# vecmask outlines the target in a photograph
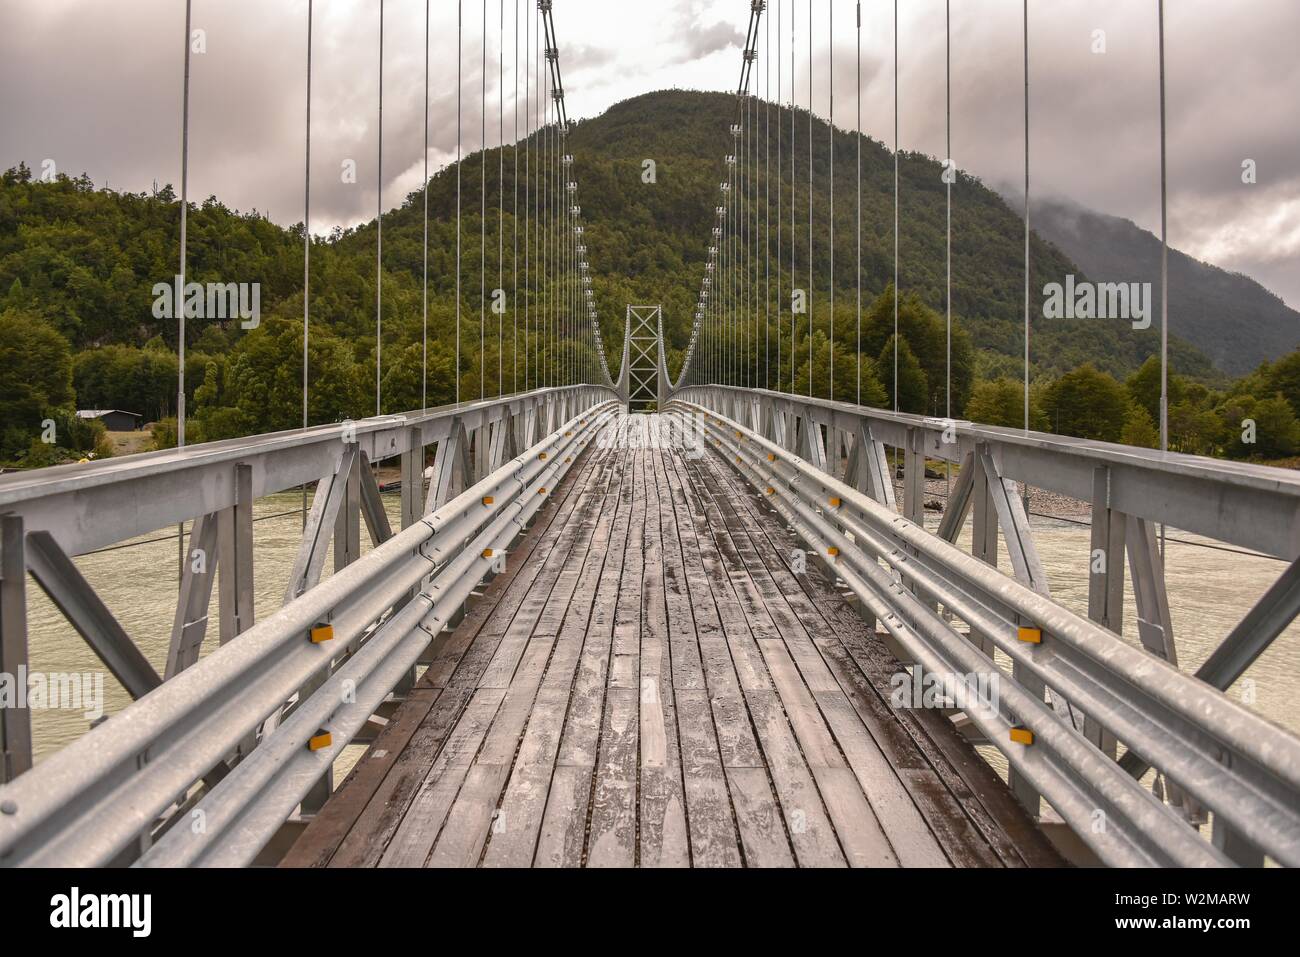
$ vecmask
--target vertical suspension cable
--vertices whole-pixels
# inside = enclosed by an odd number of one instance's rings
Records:
[[[462,78],[463,46],[463,0],[458,0],[457,38],[458,42],[457,75],[457,127],[456,200],[456,278],[455,282],[456,298],[455,307],[456,311],[455,382],[455,402],[459,405],[461,392],[461,324],[462,302],[462,148],[462,101],[463,83]]]
[[[302,360],[302,428],[307,429],[309,420],[309,380],[308,376],[309,358],[310,246],[310,168],[311,146],[311,100],[313,0],[308,0],[307,22],[305,120],[304,199],[304,262],[303,285],[304,292]],[[301,486],[302,501],[302,528],[306,528],[308,515],[307,488],[305,483]]]
[[[747,82],[741,100],[741,107],[744,111],[744,118],[741,122],[740,144],[742,156],[737,158],[737,185],[740,189],[740,195],[736,196],[736,211],[739,218],[737,234],[741,247],[741,267],[744,271],[741,282],[744,298],[744,319],[741,323],[741,356],[740,385],[749,385],[749,319],[750,297],[749,266],[749,182],[745,175],[749,173],[749,143],[750,135],[749,112],[749,86]]]
[[[856,8],[856,124],[856,241],[856,348],[855,352],[856,386],[856,404],[861,405],[861,322],[862,300],[862,185],[861,162],[862,138],[861,107],[861,0],[857,1]]]
[[[834,106],[833,87],[834,82],[833,63],[834,42],[833,27],[833,12],[831,0],[827,1],[828,18],[828,119],[830,152],[829,163],[830,184],[829,189],[829,269],[830,282],[829,303],[829,367],[828,398],[834,399],[835,335],[835,280],[834,257],[835,253],[834,228],[835,213],[834,196],[834,160],[835,134],[833,110]]]
[[[486,119],[487,103],[486,99],[487,11],[487,0],[482,1],[481,72],[481,90],[480,111],[481,127],[480,150],[480,286],[479,400],[485,399],[486,359],[485,353],[486,307],[486,166]]]
[[[781,318],[784,308],[784,301],[782,293],[782,252],[783,194],[784,190],[782,137],[783,125],[780,105],[783,92],[781,73],[781,39],[782,11],[781,0],[777,0],[777,51],[776,56],[778,109],[777,114],[777,231],[776,256],[777,294],[776,298],[777,312],[777,391],[783,391],[783,358]]]
[[[760,222],[759,170],[760,166],[758,126],[759,122],[759,96],[760,92],[756,77],[754,83],[754,92],[750,97],[753,120],[751,141],[753,148],[753,161],[751,177],[753,226],[752,230],[753,242],[753,324],[753,373],[750,385],[757,389],[759,382],[759,307],[758,292],[760,288],[760,240],[762,233]],[[757,55],[757,30],[755,32],[755,55]]]
[[[303,315],[302,426],[305,430],[308,425],[308,376],[310,260],[310,202],[311,74],[313,11],[313,0],[308,0],[306,67],[304,191],[304,294]],[[304,486],[304,508],[303,521],[305,526],[306,519]]]
[[[770,240],[771,212],[770,204],[771,192],[770,184],[771,106],[771,19],[770,14],[765,24],[764,63],[765,67],[764,138],[764,212],[765,216],[764,245],[765,292],[764,303],[764,389],[770,389],[771,313],[771,244]]]
[[[503,113],[504,105],[504,0],[498,0],[499,14],[498,49],[498,230],[498,287],[504,296],[504,137]],[[504,312],[498,312],[498,337],[497,341],[498,361],[497,396],[503,395],[503,357],[504,353],[503,330]]]
[[[376,277],[376,415],[382,414],[381,403],[382,327],[382,165],[383,125],[382,121],[383,89],[384,5],[384,1],[380,0],[379,7],[379,54],[378,77],[378,133],[377,156],[377,250]]]
[[[893,172],[894,198],[893,327],[893,411],[899,411],[899,258],[899,120],[898,97],[898,0],[894,0],[893,19],[894,46],[893,55],[894,146],[894,168]]]
[[[1160,439],[1162,453],[1168,450],[1168,247],[1167,239],[1166,90],[1164,14],[1164,0],[1158,0],[1159,83],[1160,135],[1161,230],[1161,346]],[[1164,533],[1162,524],[1162,547]]]
[[[427,388],[428,382],[428,239],[429,221],[428,212],[429,190],[428,156],[429,150],[429,48],[430,0],[426,0],[424,65],[425,71],[424,114],[423,191],[423,252],[422,305],[422,372],[421,409],[428,408]]]
[[[795,109],[796,79],[797,4],[792,0],[791,23],[791,98],[790,102],[791,128],[791,201],[790,205],[791,227],[790,231],[791,253],[790,259],[792,306],[791,312],[790,389],[792,395],[796,390],[797,360],[797,315],[793,309],[793,296],[797,279],[796,230],[795,220],[797,191],[796,142],[796,113]],[[804,305],[806,311],[808,304],[808,299],[805,294]]]
[[[185,448],[185,311],[184,293],[187,262],[188,160],[189,94],[191,58],[191,0],[186,0],[182,106],[181,195],[180,211],[179,266],[173,303],[178,322],[177,442],[177,449]],[[178,582],[184,582],[185,553],[184,521],[178,524]]]
[[[809,371],[808,393],[811,398],[813,394],[814,342],[814,322],[813,299],[814,262],[813,209],[814,122],[813,91],[813,0],[808,0],[808,40],[809,58],[808,81],[808,213],[808,316],[809,320],[808,339]]]
[[[524,253],[524,275],[525,281],[523,338],[524,352],[524,391],[530,390],[529,340],[532,290],[532,276],[530,258],[531,232],[530,208],[532,201],[532,81],[532,21],[525,15],[525,98],[525,146]]]
[[[1030,372],[1029,368],[1030,350],[1030,211],[1030,154],[1029,131],[1029,69],[1028,0],[1023,0],[1024,101],[1024,145],[1025,167],[1024,232],[1024,384],[1023,409],[1024,429],[1028,431],[1030,422]],[[1023,487],[1026,500],[1028,496],[1027,483]]]
[[[513,139],[513,157],[514,167],[512,183],[513,194],[512,213],[512,238],[513,246],[512,269],[512,393],[519,392],[518,375],[518,265],[519,233],[519,86],[518,82],[519,50],[518,36],[519,16],[519,0],[514,0],[514,58],[512,74],[514,88],[512,105]]]
[[[1168,253],[1167,230],[1167,188],[1166,87],[1164,15],[1164,0],[1158,0],[1159,83],[1160,137],[1161,227],[1161,337],[1160,348],[1161,362],[1160,419],[1160,447],[1162,452],[1168,451]],[[1163,561],[1166,550],[1166,524],[1160,523],[1160,553]]]
[[[946,186],[946,347],[945,374],[945,417],[951,419],[952,414],[951,401],[952,310],[952,180],[955,176],[951,135],[951,33],[950,22],[951,0],[945,1],[945,77],[946,133],[946,155],[950,169]],[[947,466],[949,482],[951,477],[951,462]]]

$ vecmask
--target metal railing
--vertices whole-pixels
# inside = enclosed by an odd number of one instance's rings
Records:
[[[1070,468],[1049,469],[1053,452],[1095,467],[1100,460],[1140,470],[1145,461],[1160,469],[1145,479],[1167,488],[1170,475],[1226,487],[1207,498],[1223,507],[1240,488],[1259,489],[1265,499],[1241,498],[1252,510],[1275,507],[1268,497],[1287,496],[1294,516],[1300,481],[1283,471],[1214,461],[863,409],[851,405],[719,387],[702,387],[681,392],[673,407],[699,415],[710,438],[853,590],[915,665],[957,687],[972,722],[1007,758],[1016,795],[1035,812],[1040,793],[1102,859],[1117,864],[1258,863],[1265,854],[1284,864],[1300,861],[1300,740],[1220,693],[1294,617],[1293,565],[1194,676],[1177,670],[1175,656],[1163,656],[1169,626],[1138,650],[1099,622],[1076,615],[1051,599],[1008,463],[1031,464],[1031,474],[1070,477]],[[937,535],[918,524],[924,457],[941,444],[964,466]],[[953,545],[972,498],[992,498],[983,517],[976,508],[976,553],[989,532],[1006,531],[1015,579],[999,573],[985,556],[968,554]],[[1000,674],[1001,702],[994,708],[954,676],[990,673],[993,652],[1004,654],[1012,675]],[[904,516],[898,514],[882,434],[906,449]],[[1295,531],[1273,511],[1275,529],[1266,539],[1253,533],[1262,523],[1244,520],[1229,541],[1257,548]],[[1163,565],[1134,562],[1135,590],[1164,596]],[[1173,808],[1137,781],[1150,766],[1167,776]],[[1123,584],[1123,541],[1116,568],[1093,587],[1094,599]],[[1213,815],[1213,843],[1185,823],[1208,809]],[[1018,458],[987,443],[1002,439],[1034,452]],[[1132,506],[1140,472],[1124,474],[1125,502]],[[778,442],[719,412],[720,408],[755,422]],[[851,446],[843,472],[831,449]],[[1028,733],[1032,747],[1011,741],[1011,728]],[[1103,499],[1093,513],[1114,526]],[[693,393],[709,406],[685,401]],[[1179,528],[1199,525],[1190,515]],[[1202,516],[1201,529],[1218,520]],[[1128,751],[1115,762],[1119,743]],[[1167,615],[1167,601],[1153,606]]]
[[[445,627],[539,508],[579,454],[615,412],[615,403],[609,401],[582,413],[457,496],[314,587],[43,762],[0,789],[0,864],[90,866],[137,859],[143,865],[243,865],[251,862],[329,769],[337,756]],[[261,742],[236,763],[231,759],[262,726]],[[280,718],[282,704],[299,694]]]

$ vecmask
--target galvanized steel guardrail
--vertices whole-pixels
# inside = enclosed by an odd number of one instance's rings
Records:
[[[520,533],[579,454],[614,414],[617,403],[607,402],[586,411],[437,510],[418,521],[0,789],[0,865],[99,866],[128,860],[143,835],[158,832],[137,858],[142,865],[242,865],[250,863],[432,641],[445,628],[500,555]],[[315,681],[315,690],[297,701],[246,756],[226,772],[223,762],[296,692]]]
[[[1080,732],[1069,717],[1044,700],[1044,685],[1063,696],[1238,833],[1283,865],[1300,865],[1300,741],[1203,682],[1004,574],[747,427],[698,405],[675,400],[669,408],[701,417],[711,442],[772,504],[808,545],[817,550],[918,665],[960,687],[960,676],[998,671],[998,700],[965,694],[966,713],[1007,760],[1106,864],[1134,866],[1230,865],[1234,861]],[[985,636],[1014,663],[1010,675],[975,645],[972,636]],[[971,628],[972,637],[960,631],[953,616]]]

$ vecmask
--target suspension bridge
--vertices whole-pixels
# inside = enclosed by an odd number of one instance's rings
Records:
[[[304,426],[291,431],[185,446],[110,460],[0,476],[0,673],[27,667],[29,588],[38,587],[134,701],[35,764],[30,711],[0,708],[0,864],[98,866],[1056,866],[1072,863],[1159,867],[1300,864],[1300,740],[1226,693],[1300,612],[1300,478],[1286,470],[911,414],[800,392],[781,380],[781,353],[812,345],[780,307],[798,264],[770,257],[771,204],[758,201],[763,109],[755,63],[782,61],[782,27],[762,0],[751,3],[736,111],[689,344],[675,376],[658,305],[627,304],[618,375],[606,360],[572,169],[552,3],[538,3],[526,126],[529,203],[548,203],[524,233],[550,297],[525,322],[509,374],[498,351],[497,395],[461,396],[453,404],[322,425],[306,422],[308,315],[304,312]],[[1181,668],[1161,550],[1166,528],[1280,560],[1281,575],[1195,672]],[[165,666],[150,661],[78,567],[75,558],[179,525],[180,581]],[[1026,503],[1040,490],[1091,504],[1086,615],[1053,596]],[[258,608],[254,502],[299,487],[313,489],[280,607]],[[927,464],[951,476],[938,528],[925,526]],[[384,462],[401,469],[399,519],[394,527],[373,469]],[[457,367],[485,362],[486,310],[463,358],[457,269]],[[1137,641],[1123,639],[1126,587],[1134,596]],[[338,781],[334,770],[349,749],[362,749]]]

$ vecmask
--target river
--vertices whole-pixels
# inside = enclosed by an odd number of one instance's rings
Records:
[[[1181,668],[1194,671],[1286,567],[1282,562],[1223,549],[1197,536],[1169,530],[1166,572]],[[128,545],[77,558],[79,568],[160,674],[164,667],[176,600],[176,538],[163,530]],[[295,491],[268,496],[255,504],[256,609],[263,618],[280,606],[301,532],[301,493]],[[1229,692],[1262,715],[1293,732],[1300,733],[1300,625],[1292,625]],[[1035,539],[1054,596],[1071,609],[1086,616],[1089,531],[1086,523],[1033,517]],[[95,672],[101,670],[99,661],[35,584],[29,582],[29,626],[31,670],[46,672]],[[85,732],[89,722],[81,710],[34,710],[33,715],[34,746],[38,761]],[[105,713],[114,713],[129,704],[128,694],[108,675],[104,681]],[[1126,596],[1125,639],[1137,645],[1135,611],[1130,588]],[[205,654],[217,646],[218,598],[214,592]],[[383,496],[391,521],[397,528],[399,500],[394,494]],[[354,761],[361,748],[351,748],[337,767],[340,773]],[[938,517],[929,513],[926,524],[933,529]],[[969,525],[960,545],[969,549]],[[363,529],[362,552],[371,547]]]

